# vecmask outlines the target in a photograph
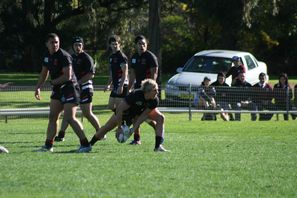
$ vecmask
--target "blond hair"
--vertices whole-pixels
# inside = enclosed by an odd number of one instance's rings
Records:
[[[156,81],[152,79],[146,79],[142,81],[141,84],[141,90],[146,93],[151,91],[155,88],[158,88],[158,85]]]

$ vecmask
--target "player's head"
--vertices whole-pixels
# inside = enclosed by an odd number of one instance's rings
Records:
[[[46,47],[47,47],[50,54],[52,54],[58,51],[60,47],[60,41],[58,35],[55,33],[49,33],[46,37]]]
[[[138,53],[141,54],[145,52],[146,50],[147,52],[147,45],[148,43],[146,38],[144,38],[146,37],[142,35],[138,35],[137,37],[136,35],[134,42],[136,46],[137,50]]]
[[[116,35],[113,35],[109,37],[108,42],[109,46],[111,49],[113,53],[114,53],[120,50],[120,47],[121,41],[120,37]]]
[[[75,53],[79,54],[79,53],[83,52],[84,43],[83,38],[79,36],[75,36],[74,38],[73,36],[72,45],[73,49]]]
[[[151,99],[155,99],[153,98],[157,97],[158,93],[158,85],[156,81],[152,79],[146,79],[141,82],[141,88],[143,91],[146,96],[147,94],[147,98]]]

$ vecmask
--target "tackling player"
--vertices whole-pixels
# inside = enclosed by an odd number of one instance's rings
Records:
[[[147,79],[141,82],[141,89],[135,90],[127,95],[121,102],[115,112],[107,122],[104,126],[102,126],[99,130],[93,137],[90,142],[91,145],[93,145],[99,140],[107,133],[116,127],[118,133],[124,120],[129,127],[132,123],[134,131],[139,129],[140,125],[149,118],[151,125],[155,131],[155,144],[154,151],[158,152],[162,152],[167,151],[162,145],[164,138],[164,123],[165,117],[157,108],[159,101],[158,96],[158,84],[153,79]]]
[[[95,129],[97,131],[99,130],[100,126],[98,118],[93,114],[92,109],[93,86],[93,80],[95,72],[95,67],[94,62],[92,58],[89,54],[84,51],[84,43],[82,38],[78,36],[73,38],[73,46],[74,54],[72,54],[73,62],[73,70],[77,79],[77,81],[80,87],[80,107],[84,116],[85,116]],[[55,137],[55,141],[64,141],[65,134],[68,124],[64,118],[58,136]]]
[[[137,52],[132,56],[131,61],[131,66],[129,80],[129,90],[132,88],[136,89],[140,88],[141,84],[141,82],[145,79],[152,79],[156,81],[158,76],[158,67],[159,67],[157,58],[152,52],[147,49],[147,43],[148,45],[147,39],[142,35],[140,35],[135,38],[134,42],[136,46]],[[140,132],[139,130],[135,130],[134,136],[134,140],[130,143],[133,144],[141,144],[140,137]]]
[[[58,35],[54,33],[47,34],[46,42],[46,46],[48,50],[44,57],[43,62],[42,70],[40,74],[38,82],[35,89],[35,97],[37,100],[41,100],[40,89],[41,87],[47,79],[50,74],[50,78],[51,76],[52,92],[50,102],[50,108],[49,119],[45,144],[39,151],[47,152],[53,152],[53,148],[54,138],[57,132],[57,126],[58,120],[62,111],[64,110],[64,118],[71,126],[79,138],[81,145],[77,152],[89,152],[92,148],[89,143],[85,135],[82,125],[76,117],[76,112],[79,100],[79,89],[76,78],[72,69],[72,57],[64,50],[60,48],[60,41]]]

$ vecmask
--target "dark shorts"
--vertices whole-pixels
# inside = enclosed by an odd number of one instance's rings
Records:
[[[93,85],[89,84],[90,85],[87,85],[83,86],[85,85],[80,86],[80,91],[81,89],[80,96],[80,104],[87,104],[92,102],[93,92]]]
[[[128,85],[124,85],[123,88],[123,93],[119,95],[120,94],[115,93],[117,92],[117,89],[113,89],[111,92],[110,97],[117,98],[123,98],[127,96],[128,92]]]
[[[53,99],[59,100],[62,104],[71,103],[79,104],[79,87],[78,85],[74,85],[72,82],[68,82],[60,86],[54,86],[52,90],[52,93],[50,98]]]

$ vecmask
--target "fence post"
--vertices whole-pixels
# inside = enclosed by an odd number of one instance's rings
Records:
[[[289,120],[289,110],[290,106],[289,108],[290,101],[290,98],[289,93],[290,95],[289,90],[289,85],[287,85],[286,90],[286,115],[288,118]]]
[[[192,119],[192,114],[191,109],[192,105],[191,92],[192,92],[191,89],[192,87],[190,83],[189,85],[189,121],[193,120]]]

